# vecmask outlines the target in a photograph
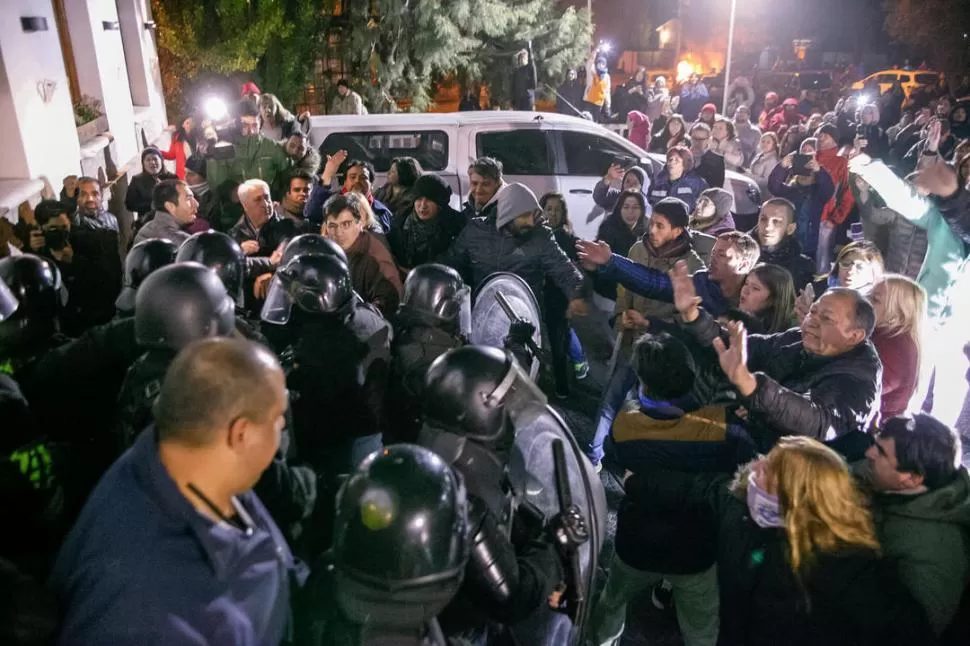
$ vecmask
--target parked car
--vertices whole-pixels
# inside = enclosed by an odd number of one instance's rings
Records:
[[[907,98],[915,88],[927,86],[935,86],[939,84],[940,76],[938,72],[927,70],[914,70],[890,69],[874,73],[852,84],[851,90],[861,90],[870,85],[875,83],[879,84],[879,94],[885,93],[897,80],[901,85]]]
[[[435,172],[450,184],[454,192],[452,206],[458,208],[468,197],[468,165],[478,157],[488,155],[503,162],[506,181],[526,183],[538,196],[550,191],[559,191],[565,196],[576,235],[582,238],[593,239],[606,213],[592,201],[593,188],[616,158],[625,158],[645,169],[649,176],[654,177],[666,161],[663,156],[648,153],[605,127],[584,119],[552,113],[485,111],[460,113],[380,114],[357,116],[311,116],[311,139],[324,157],[344,148],[351,158],[365,159],[373,163],[378,175],[376,186],[383,183],[392,159],[399,156],[414,156],[426,171]],[[757,212],[759,206],[750,197],[752,188],[757,192],[757,185],[744,175],[728,171],[726,182],[734,192],[741,215]]]

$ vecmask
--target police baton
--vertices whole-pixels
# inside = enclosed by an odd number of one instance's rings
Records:
[[[576,618],[585,616],[585,607],[588,602],[586,586],[583,580],[578,547],[589,540],[589,533],[586,521],[580,509],[573,503],[566,463],[563,440],[556,439],[552,443],[555,484],[560,510],[559,514],[552,521],[553,538],[560,552],[565,558],[565,577],[567,585],[565,592],[565,611],[575,624]]]

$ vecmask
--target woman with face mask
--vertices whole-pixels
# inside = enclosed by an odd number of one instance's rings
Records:
[[[826,646],[877,646],[932,643],[935,639],[924,613],[899,580],[893,563],[881,559],[872,518],[842,456],[812,438],[792,436],[781,438],[769,453],[737,471],[732,483],[725,475],[653,471],[639,472],[626,481],[626,503],[652,510],[684,515],[703,511],[710,514],[714,527],[697,527],[714,533],[717,544],[716,568],[720,595],[719,644]],[[683,526],[685,550],[698,543]]]

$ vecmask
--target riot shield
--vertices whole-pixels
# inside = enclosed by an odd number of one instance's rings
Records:
[[[553,409],[547,406],[545,412],[529,424],[517,430],[515,442],[509,461],[509,477],[519,499],[533,503],[550,521],[566,511],[562,507],[563,496],[571,501],[574,511],[583,517],[588,538],[576,547],[573,558],[576,568],[574,583],[569,583],[567,571],[567,585],[575,585],[575,580],[584,589],[570,591],[581,601],[571,610],[573,642],[581,638],[590,612],[590,601],[593,591],[599,556],[607,529],[607,507],[604,486],[564,421]],[[561,617],[546,612],[544,617],[512,628],[523,644],[562,645]],[[561,470],[556,468],[557,452],[560,460]]]
[[[542,345],[541,323],[541,312],[537,299],[528,284],[519,276],[506,272],[500,272],[489,275],[479,286],[474,293],[469,336],[469,341],[473,344],[504,348],[504,342],[509,333],[512,321],[504,309],[499,297],[500,293],[516,315],[532,324],[535,329],[532,338],[536,348],[541,349]],[[531,366],[522,366],[534,380],[539,372],[540,358],[534,355]]]

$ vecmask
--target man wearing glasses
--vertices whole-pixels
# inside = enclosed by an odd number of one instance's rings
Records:
[[[689,133],[691,141],[691,152],[695,160],[695,172],[706,181],[709,187],[723,187],[725,182],[725,164],[723,156],[711,150],[711,127],[704,123],[698,121],[690,129]]]

